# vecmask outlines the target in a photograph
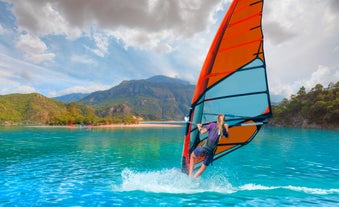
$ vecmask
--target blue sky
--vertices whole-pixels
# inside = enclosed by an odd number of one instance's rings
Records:
[[[26,93],[37,92],[49,97],[53,97],[78,92],[87,93],[99,90],[105,90],[117,85],[124,80],[145,79],[155,75],[163,75],[180,78],[195,84],[205,57],[215,32],[229,5],[229,0],[218,1],[214,0],[133,0],[129,1],[109,0],[47,0],[43,1],[29,0],[0,0],[0,95],[14,93]],[[326,86],[331,82],[339,81],[339,0],[267,0],[264,5],[263,28],[265,39],[265,53],[271,94],[287,97],[298,91],[301,86],[305,86],[308,90],[318,82]]]

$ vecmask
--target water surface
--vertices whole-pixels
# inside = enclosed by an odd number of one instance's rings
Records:
[[[16,127],[18,128],[0,128],[0,206],[192,206],[201,205],[228,206],[339,206],[339,148],[338,131],[264,128],[250,144],[214,162],[198,180],[190,178],[180,172],[182,145],[184,128],[160,128],[104,129],[48,129]]]

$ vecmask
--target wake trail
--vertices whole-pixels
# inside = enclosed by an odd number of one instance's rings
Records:
[[[324,195],[339,194],[339,189],[331,189],[311,188],[303,186],[294,186],[290,185],[284,186],[268,186],[257,184],[253,184],[251,183],[239,186],[233,186],[225,176],[220,175],[207,178],[199,178],[197,179],[189,177],[176,168],[170,169],[166,169],[155,171],[135,172],[127,168],[121,172],[122,179],[122,183],[118,185],[113,185],[113,190],[121,192],[130,191],[141,191],[157,193],[184,194],[191,194],[208,192],[212,192],[224,194],[231,194],[248,191],[263,191],[286,190],[305,193],[305,194]]]

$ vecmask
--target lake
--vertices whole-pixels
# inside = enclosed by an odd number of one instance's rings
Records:
[[[184,128],[134,128],[88,129],[1,127],[0,132],[0,206],[194,206],[339,206],[339,131],[294,129],[264,127],[251,143],[214,162],[199,179],[194,179],[180,173]]]

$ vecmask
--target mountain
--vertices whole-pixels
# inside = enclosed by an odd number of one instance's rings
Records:
[[[77,102],[84,98],[88,95],[90,94],[88,93],[71,93],[73,94],[69,94],[62,96],[54,97],[53,99],[67,103],[76,102]]]
[[[148,79],[124,81],[118,85],[108,90],[95,92],[80,100],[81,103],[93,106],[100,112],[101,116],[105,116],[105,113],[108,113],[119,108],[123,111],[124,110],[130,111],[134,115],[142,117],[147,120],[182,120],[186,113],[188,113],[192,96],[195,88],[195,86],[185,81],[176,78],[172,78],[164,76],[155,76]]]
[[[86,94],[72,94],[56,98],[57,100],[49,98],[37,93],[0,95],[0,125],[25,124],[42,124],[65,125],[69,123],[99,124],[120,123],[134,123],[140,120],[182,120],[185,114],[188,112],[192,95],[195,87],[189,83],[179,79],[162,76],[156,76],[143,80],[138,80],[124,81],[120,84],[108,90],[95,92],[88,95],[79,102],[64,103],[66,102],[73,101]]]

